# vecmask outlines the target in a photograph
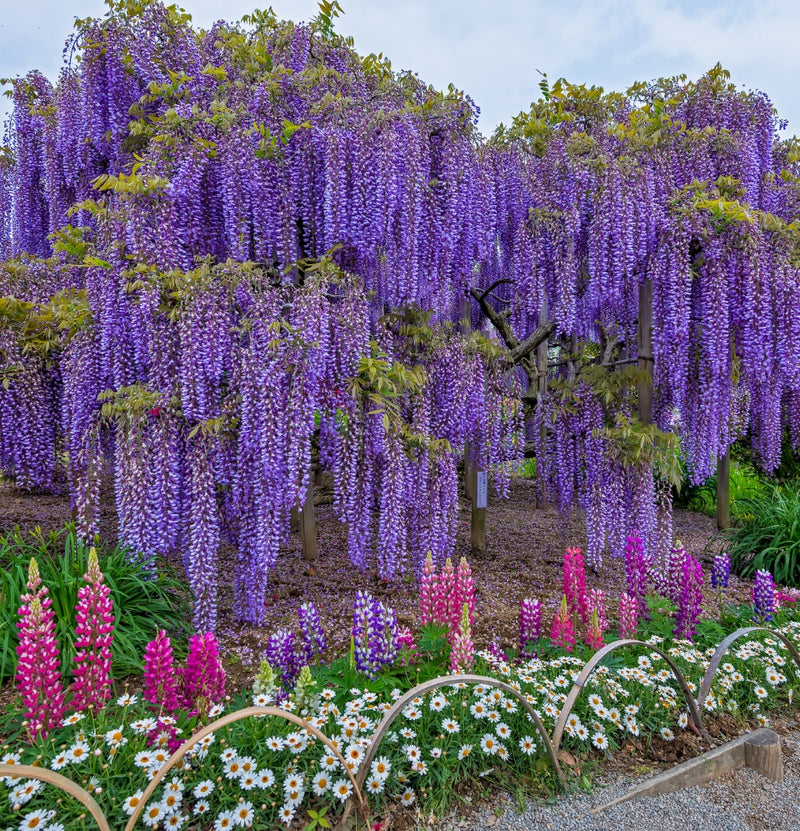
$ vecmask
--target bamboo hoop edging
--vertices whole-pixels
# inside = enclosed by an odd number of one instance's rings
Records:
[[[207,725],[195,733],[180,746],[165,763],[148,785],[133,813],[126,824],[124,831],[132,831],[150,797],[171,768],[198,742],[206,736],[232,723],[254,715],[262,715],[275,716],[289,721],[306,730],[324,743],[327,748],[335,755],[350,779],[354,789],[353,796],[357,801],[357,811],[362,814],[366,813],[366,804],[359,784],[336,747],[329,738],[318,729],[297,715],[277,707],[265,706],[252,706],[225,715]]]
[[[79,801],[86,807],[101,831],[111,831],[110,827],[105,815],[96,801],[89,792],[68,778],[56,772],[46,768],[29,765],[14,764],[12,765],[0,764],[0,777],[14,776],[26,779],[36,779],[53,785]]]
[[[652,644],[634,639],[625,639],[612,642],[599,650],[587,661],[578,677],[574,682],[560,713],[555,725],[552,740],[554,752],[558,752],[567,720],[582,690],[589,678],[600,663],[609,654],[622,646],[641,646],[659,653],[665,660],[670,667],[680,686],[688,705],[692,722],[700,735],[708,741],[712,741],[702,722],[702,715],[683,674],[671,658],[662,650]]]
[[[787,647],[793,660],[800,671],[800,653],[792,640],[780,632],[763,626],[753,626],[740,628],[726,637],[718,646],[711,660],[701,683],[697,700],[698,707],[702,707],[710,690],[712,684],[722,658],[735,641],[747,634],[760,631],[768,633],[780,639]]]
[[[537,731],[541,737],[551,762],[565,791],[567,790],[567,783],[548,734],[541,720],[524,696],[508,684],[490,677],[474,675],[455,674],[439,677],[417,685],[400,697],[385,714],[379,725],[375,730],[356,777],[360,788],[365,782],[368,770],[389,727],[398,715],[411,700],[445,686],[464,684],[471,685],[484,685],[503,690],[516,698],[534,722]],[[346,819],[347,813],[342,817],[342,823]]]

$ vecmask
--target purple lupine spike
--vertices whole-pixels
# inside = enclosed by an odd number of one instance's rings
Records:
[[[531,647],[541,638],[542,618],[542,605],[540,601],[530,598],[525,598],[521,600],[520,617],[519,650],[520,655],[530,654]]]
[[[775,591],[774,580],[770,572],[766,570],[757,570],[754,579],[752,591],[752,599],[754,611],[754,620],[761,622],[767,622],[771,621],[775,610]]]
[[[711,582],[712,588],[724,591],[728,590],[730,577],[731,565],[730,558],[728,552],[723,553],[715,556],[713,562],[711,572]]]
[[[317,660],[326,649],[327,641],[325,633],[321,623],[318,611],[312,602],[307,602],[298,607],[298,614],[301,636],[303,655],[303,663],[307,664]]]
[[[702,566],[699,560],[688,554],[684,560],[683,578],[674,630],[674,636],[691,640],[696,632],[696,626],[701,608],[703,596],[702,592],[703,576]]]
[[[295,645],[295,633],[287,629],[279,629],[269,637],[265,651],[264,656],[276,672],[280,675],[282,685],[286,690],[291,689],[301,668]]]
[[[635,533],[627,537],[625,549],[625,571],[628,595],[636,599],[639,615],[646,615],[646,606],[645,601],[647,590],[648,567],[644,554],[642,539]]]

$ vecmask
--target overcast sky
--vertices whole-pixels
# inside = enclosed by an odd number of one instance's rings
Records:
[[[384,52],[397,69],[410,69],[441,89],[451,82],[468,92],[481,108],[480,128],[487,134],[525,108],[538,96],[539,69],[553,80],[562,76],[573,82],[599,85],[608,90],[625,90],[632,82],[685,73],[695,79],[718,61],[731,71],[735,84],[767,92],[782,118],[789,119],[788,133],[800,132],[800,103],[797,92],[800,69],[800,4],[791,0],[577,0],[557,2],[539,0],[340,0],[346,14],[337,22],[337,31],[353,36],[359,53]],[[53,80],[58,74],[64,42],[72,29],[74,18],[103,14],[103,0],[0,0],[0,77],[17,76],[37,67]],[[205,27],[220,17],[234,21],[257,6],[265,7],[268,0],[184,0],[179,4],[192,14],[196,25]],[[300,21],[316,15],[316,0],[276,0],[271,4],[280,17]]]

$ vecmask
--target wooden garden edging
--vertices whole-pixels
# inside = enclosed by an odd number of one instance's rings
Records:
[[[800,653],[793,642],[786,636],[775,630],[759,626],[741,628],[727,636],[718,646],[710,662],[700,686],[697,702],[699,706],[703,706],[722,658],[734,642],[745,635],[754,632],[766,632],[780,639],[786,646],[792,658],[800,671]]]
[[[125,826],[125,831],[132,831],[148,800],[170,769],[199,741],[206,736],[227,725],[251,716],[275,716],[291,722],[306,730],[311,734],[320,739],[337,758],[351,781],[354,789],[353,796],[357,802],[356,809],[361,815],[366,815],[366,804],[359,784],[346,764],[344,759],[330,739],[299,716],[280,708],[268,706],[252,706],[224,716],[207,725],[193,735],[177,749],[162,767],[148,785],[139,803]],[[348,800],[348,806],[352,803]]]
[[[652,644],[633,639],[623,639],[611,643],[598,650],[586,663],[583,669],[573,684],[555,725],[552,741],[554,752],[558,752],[568,718],[582,690],[589,678],[600,663],[608,654],[617,649],[626,646],[640,646],[658,653],[668,664],[680,686],[689,708],[690,718],[697,733],[710,742],[712,741],[703,724],[700,711],[683,674],[668,654]]]
[[[47,768],[29,765],[13,764],[0,764],[0,777],[19,777],[23,779],[34,779],[53,785],[79,801],[87,808],[92,817],[96,822],[101,831],[111,831],[109,824],[101,808],[89,792],[68,778]]]

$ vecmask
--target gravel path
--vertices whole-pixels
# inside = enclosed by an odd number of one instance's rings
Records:
[[[580,793],[560,798],[555,805],[530,805],[520,814],[508,796],[500,799],[491,807],[479,810],[466,819],[452,818],[440,824],[439,831],[538,831],[545,828],[554,831],[676,831],[800,831],[800,729],[796,726],[790,731],[780,730],[784,757],[784,782],[773,782],[746,768],[730,773],[704,786],[686,789],[667,794],[630,800],[593,815],[589,809],[602,805],[627,792],[648,776],[613,775],[596,779],[593,793]]]

